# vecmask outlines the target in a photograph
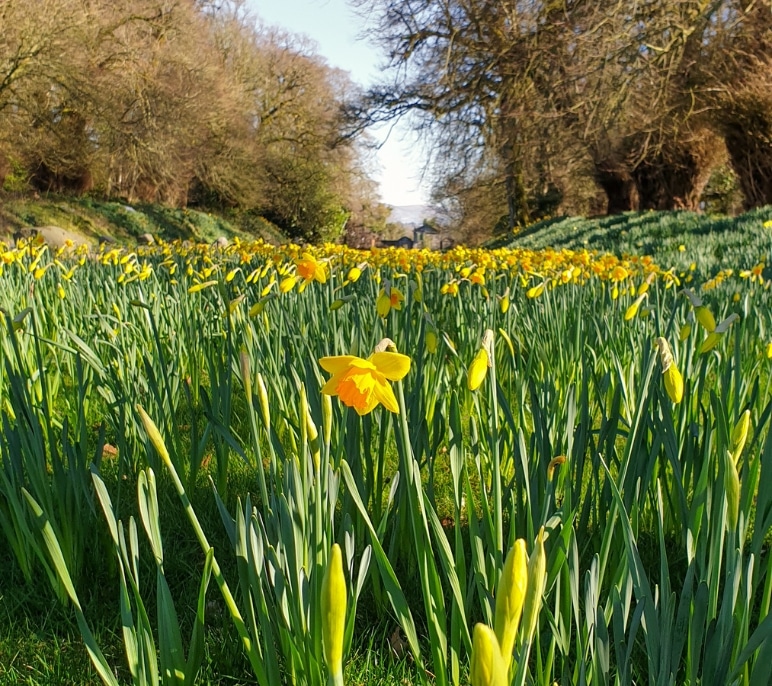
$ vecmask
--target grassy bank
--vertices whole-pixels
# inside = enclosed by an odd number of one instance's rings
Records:
[[[135,245],[139,236],[146,233],[170,241],[177,239],[210,243],[220,237],[250,239],[261,238],[269,242],[282,242],[284,238],[278,228],[259,216],[242,212],[216,214],[193,209],[175,208],[154,204],[132,204],[81,197],[63,196],[23,196],[0,193],[0,240],[10,241],[15,232],[26,227],[56,226],[70,232],[88,242],[95,243],[107,236],[120,244]]]

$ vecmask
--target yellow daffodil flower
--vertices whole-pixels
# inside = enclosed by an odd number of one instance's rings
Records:
[[[323,262],[317,261],[315,257],[309,253],[303,253],[302,258],[296,261],[297,273],[307,282],[315,280],[321,283],[325,283],[327,279],[325,265]]]
[[[404,296],[401,291],[394,287],[382,288],[379,293],[376,303],[376,308],[379,315],[383,318],[387,317],[391,309],[401,310],[402,304],[404,300]]]
[[[351,355],[324,357],[319,360],[320,366],[332,375],[322,389],[322,393],[329,395],[337,395],[346,406],[352,407],[361,415],[369,414],[379,403],[394,414],[399,412],[397,401],[393,391],[388,382],[401,380],[409,371],[411,361],[408,356],[393,352],[375,352],[367,360]]]

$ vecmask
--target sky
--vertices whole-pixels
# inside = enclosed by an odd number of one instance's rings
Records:
[[[382,58],[378,51],[360,37],[366,23],[349,6],[345,0],[248,0],[247,6],[267,24],[282,27],[294,33],[306,35],[318,45],[318,53],[332,66],[349,72],[353,81],[367,87],[377,79]],[[424,160],[420,153],[420,147],[406,125],[400,124],[393,127],[384,127],[370,132],[378,142],[385,141],[376,155],[373,177],[378,181],[383,202],[395,206],[427,203],[429,189],[420,183],[420,174]]]

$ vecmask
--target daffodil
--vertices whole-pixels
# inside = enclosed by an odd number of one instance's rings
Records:
[[[325,265],[324,263],[317,260],[314,256],[309,253],[303,253],[301,259],[296,261],[297,272],[306,282],[313,281],[317,281],[321,283],[325,283],[327,279]]]
[[[449,283],[443,284],[440,290],[441,294],[445,295],[449,295],[452,297],[456,297],[459,292],[459,286],[457,280],[451,280]]]
[[[379,315],[383,318],[387,317],[391,309],[401,310],[401,304],[404,300],[404,296],[401,291],[394,287],[389,286],[381,289],[376,302],[376,308]]]
[[[332,375],[322,389],[322,393],[329,395],[337,395],[346,406],[352,407],[361,415],[369,414],[379,403],[394,414],[399,412],[397,401],[393,391],[388,382],[401,380],[409,371],[411,361],[408,356],[393,352],[375,352],[367,359],[349,355],[325,357],[319,360],[320,366]]]

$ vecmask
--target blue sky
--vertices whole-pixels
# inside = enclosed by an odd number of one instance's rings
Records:
[[[345,0],[248,0],[247,6],[267,24],[280,26],[295,33],[306,35],[318,45],[318,52],[332,66],[348,71],[355,82],[367,86],[378,77],[381,55],[360,37],[366,23],[350,7]],[[392,205],[423,204],[427,202],[428,189],[420,186],[419,174],[423,163],[420,147],[405,126],[399,125],[387,136],[387,127],[371,133],[380,141],[387,139],[377,154],[374,165],[381,168],[372,175],[379,182],[383,201]]]

